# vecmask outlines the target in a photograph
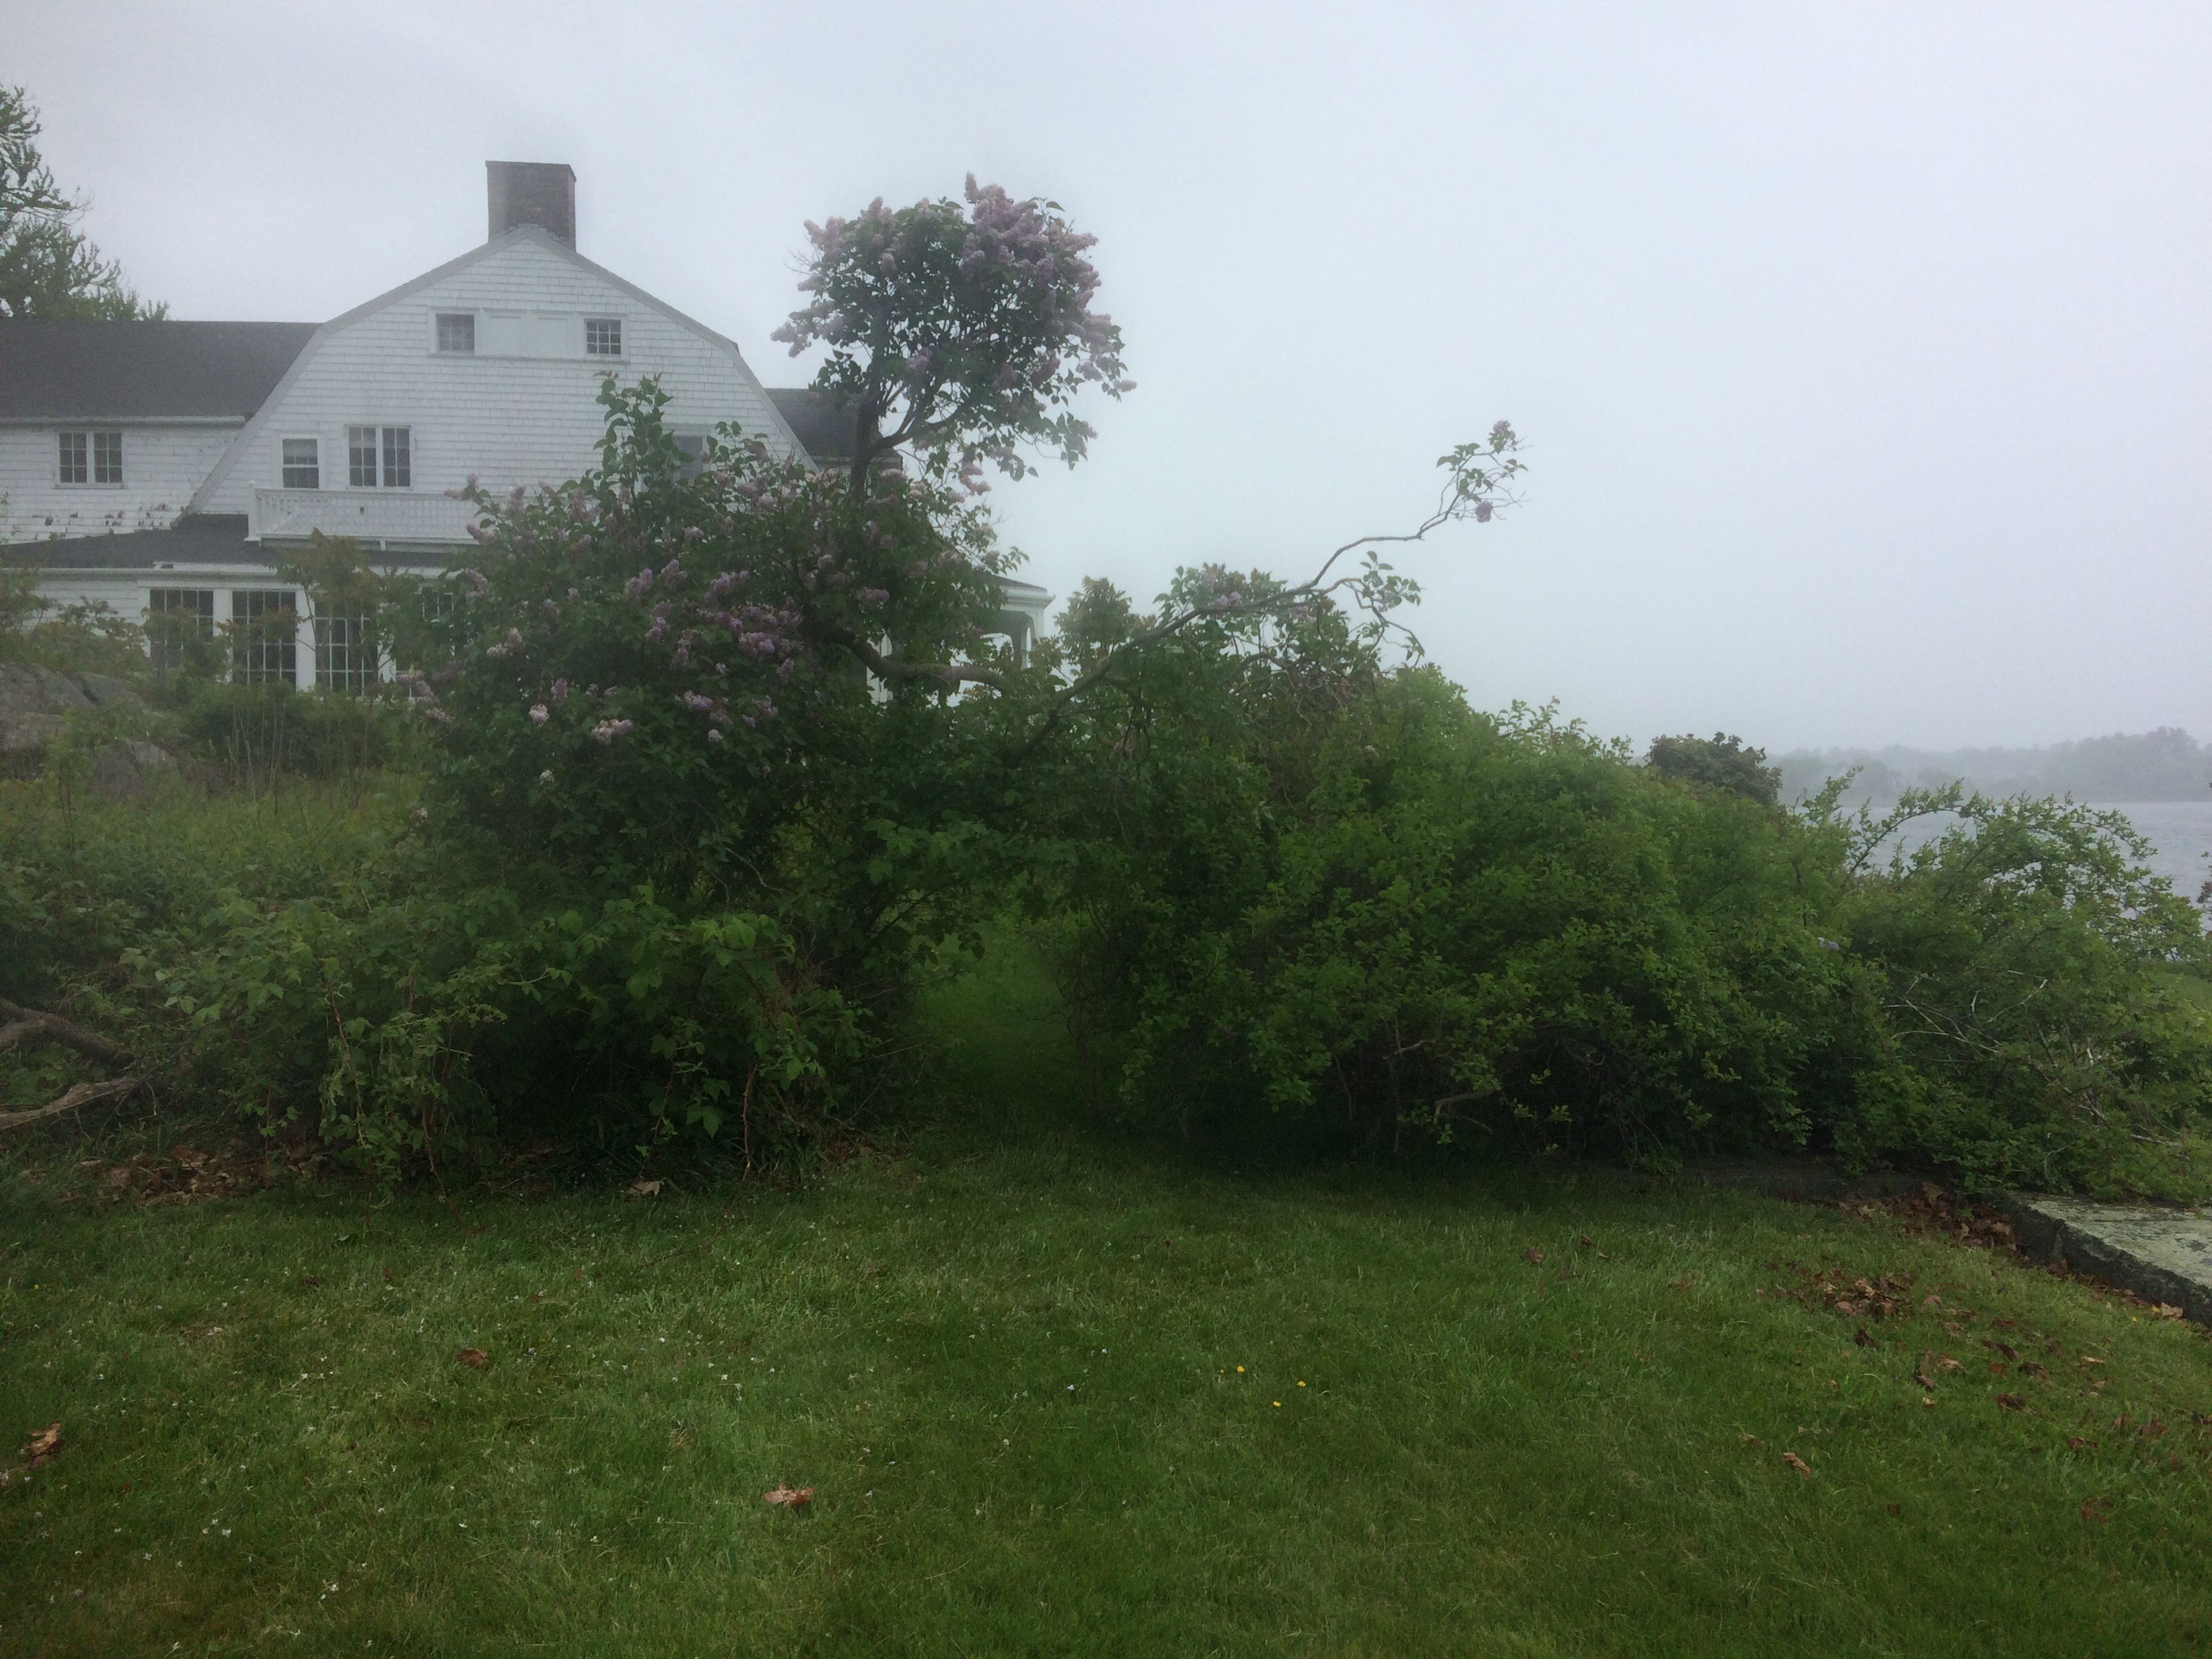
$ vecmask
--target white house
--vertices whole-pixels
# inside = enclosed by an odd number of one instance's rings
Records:
[[[764,389],[734,343],[575,252],[574,173],[564,164],[488,162],[489,238],[484,245],[319,326],[287,323],[0,321],[0,544],[40,570],[41,592],[56,605],[96,599],[131,617],[184,611],[206,629],[295,614],[297,628],[245,628],[236,672],[246,678],[355,689],[377,672],[348,618],[315,617],[305,595],[278,580],[281,550],[316,532],[355,538],[392,566],[442,567],[469,545],[474,508],[449,495],[473,477],[495,492],[568,480],[594,465],[604,422],[596,398],[604,375],[659,378],[678,441],[691,441],[731,420],[778,454],[832,465],[851,453],[850,419],[807,390]],[[1033,637],[1052,599],[1042,588],[1007,581],[1001,623],[1019,644]]]

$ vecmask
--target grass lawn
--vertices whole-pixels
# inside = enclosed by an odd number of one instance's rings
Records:
[[[0,1654],[1491,1655],[2177,1654],[2212,1646],[2212,1350],[2201,1334],[1997,1255],[1820,1208],[1563,1173],[1460,1177],[1242,1174],[1142,1156],[1066,1127],[1071,1064],[1036,993],[1001,975],[947,994],[977,1122],[936,1131],[900,1158],[852,1161],[804,1191],[544,1200],[406,1198],[365,1219],[358,1190],[324,1185],[198,1204],[56,1203],[82,1149],[49,1140],[0,1171],[0,1428],[13,1435],[0,1507]],[[1816,1271],[1912,1279],[1898,1316],[1874,1319],[1786,1295]],[[58,1456],[27,1475],[13,1446],[58,1419]],[[783,1483],[816,1492],[795,1513],[762,1501]]]

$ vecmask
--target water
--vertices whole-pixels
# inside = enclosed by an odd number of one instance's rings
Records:
[[[2098,804],[2101,810],[2120,811],[2158,849],[2147,861],[2151,869],[2167,878],[2181,896],[2193,901],[2207,879],[2212,877],[2212,799],[2202,801],[2165,801]],[[1949,814],[1918,821],[1902,832],[1899,838],[1907,848],[1936,836],[1954,821]]]
[[[2138,832],[2154,843],[2159,851],[2147,861],[2153,869],[2167,878],[2184,896],[2194,900],[2212,871],[2212,800],[2203,801],[2122,803],[2109,808],[2126,814]]]

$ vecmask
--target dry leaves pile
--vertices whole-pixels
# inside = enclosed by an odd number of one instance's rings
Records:
[[[319,1154],[291,1156],[262,1143],[211,1152],[179,1142],[165,1153],[145,1151],[118,1162],[91,1158],[79,1163],[78,1170],[90,1180],[94,1194],[112,1200],[147,1204],[191,1202],[260,1191],[287,1181],[317,1179],[326,1171],[330,1161]],[[77,1202],[82,1194],[70,1192],[58,1201]]]

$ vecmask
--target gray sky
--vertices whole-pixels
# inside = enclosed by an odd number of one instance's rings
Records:
[[[1419,519],[1442,450],[1509,416],[1528,443],[1527,504],[1490,527],[1456,526],[1400,562],[1429,587],[1416,623],[1434,657],[1484,706],[1553,698],[1607,734],[1726,728],[1766,744],[2027,743],[2176,723],[2212,736],[2212,9],[2201,3],[1205,5],[697,5],[167,3],[96,18],[80,3],[9,0],[4,76],[31,87],[58,173],[95,198],[87,229],[177,316],[321,320],[482,240],[485,158],[568,161],[578,171],[582,251],[735,338],[771,385],[806,378],[767,337],[792,306],[802,220],[958,191],[963,173],[1060,200],[1090,232],[1139,390],[1090,411],[1101,433],[1090,463],[996,491],[1006,530],[1056,591],[1098,573],[1149,597],[1176,563],[1217,559],[1297,573],[1337,541]]]

